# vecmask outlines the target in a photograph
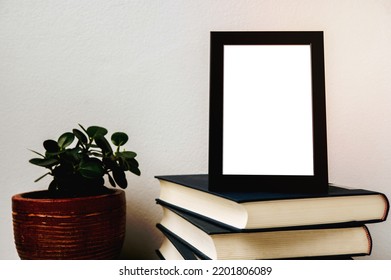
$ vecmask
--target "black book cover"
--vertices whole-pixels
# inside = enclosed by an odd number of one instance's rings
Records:
[[[300,226],[273,228],[244,229],[240,229],[224,224],[220,222],[198,214],[173,205],[157,199],[156,202],[162,206],[168,209],[189,222],[203,231],[209,235],[218,234],[243,233],[258,232],[281,231],[297,230],[314,229],[325,229],[336,228],[355,227],[362,226],[365,224],[361,222],[351,222],[331,224],[310,225]]]
[[[197,260],[201,257],[199,256],[195,256],[197,255],[195,251],[194,251],[182,241],[172,233],[164,228],[165,229],[161,229],[162,232],[166,237],[173,245],[175,247],[185,260]],[[159,258],[164,259],[164,257],[159,250],[156,250],[156,252],[159,257]],[[160,230],[160,226],[157,225],[157,226]],[[203,259],[203,258],[204,257],[200,258]]]
[[[266,228],[248,229],[241,229],[225,224],[221,222],[199,214],[177,206],[166,202],[160,199],[156,199],[156,203],[170,210],[204,231],[209,234],[232,233],[260,232],[272,231],[289,230],[295,230],[312,229],[319,228],[317,229],[328,228],[340,228],[349,227],[360,226],[366,223],[360,221],[356,221],[337,223],[321,224],[307,225],[303,225],[283,227]]]
[[[214,195],[222,197],[238,203],[257,201],[279,200],[288,199],[292,199],[326,197],[352,196],[355,195],[383,195],[386,200],[387,200],[384,194],[378,192],[362,189],[351,189],[335,186],[330,184],[328,193],[303,193],[269,192],[243,192],[221,191],[217,192],[208,190],[208,175],[200,174],[194,175],[178,175],[156,176],[154,177],[160,180],[163,180],[177,184]]]

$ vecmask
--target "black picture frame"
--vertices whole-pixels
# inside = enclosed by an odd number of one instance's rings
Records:
[[[325,193],[328,189],[327,147],[326,122],[325,81],[323,31],[216,31],[211,33],[210,66],[210,116],[209,139],[209,191],[244,191],[248,192],[261,191],[285,192],[296,193],[300,192],[319,193]],[[228,174],[223,172],[224,136],[224,60],[224,51],[226,46],[309,46],[310,52],[311,91],[312,139],[312,162],[313,172],[309,174],[263,174],[263,172],[247,174],[232,172]],[[242,135],[242,139],[246,139],[246,135]],[[241,153],[240,148],[236,153]]]

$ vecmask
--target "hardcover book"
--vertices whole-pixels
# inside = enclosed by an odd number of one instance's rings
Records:
[[[274,259],[307,258],[325,256],[357,256],[370,254],[372,246],[371,238],[368,230],[365,226],[335,227],[310,227],[303,229],[273,230],[275,229],[251,231],[236,231],[197,217],[186,212],[164,206],[163,209],[164,212],[162,221],[156,226],[167,236],[174,236],[177,240],[181,240],[203,259]]]
[[[203,256],[197,256],[198,252],[190,247],[186,245],[184,241],[179,239],[174,236],[168,231],[163,231],[164,236],[163,241],[160,247],[156,252],[156,253],[161,260],[204,260]],[[292,258],[298,260],[304,259],[313,260],[351,260],[353,259],[350,255],[342,256],[326,256],[303,258]]]
[[[191,249],[191,248],[173,236],[169,234],[168,234],[166,235],[165,235],[162,243],[160,247],[156,252],[160,259],[165,260],[199,260],[200,258],[196,256],[196,255]]]
[[[307,193],[240,192],[217,192],[208,190],[208,175],[174,175],[170,176],[155,176],[160,182],[161,189],[159,200],[163,203],[184,209],[237,229],[270,229],[305,226],[361,223],[359,224],[380,222],[386,220],[389,209],[389,203],[387,197],[382,193],[361,189],[351,189],[330,185],[328,193],[311,194]]]

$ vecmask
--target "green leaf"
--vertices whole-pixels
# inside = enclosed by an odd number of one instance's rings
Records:
[[[115,181],[122,189],[125,189],[127,186],[127,181],[126,176],[124,171],[119,168],[116,168],[112,170]]]
[[[32,158],[34,159],[30,159],[29,162],[35,165],[41,166],[42,167],[49,168],[59,163],[58,159],[52,158],[48,159],[44,158]]]
[[[126,167],[126,171],[127,170],[138,176],[142,175],[141,174],[141,172],[138,167],[139,165],[137,161],[133,158],[134,159],[124,159],[123,163]]]
[[[86,131],[87,131],[88,136],[93,139],[97,139],[95,138],[97,137],[105,136],[108,132],[107,129],[106,129],[102,127],[96,126],[90,126],[92,127],[88,127]]]
[[[78,124],[83,131],[88,135],[88,133],[86,129],[80,124]]]
[[[122,132],[116,132],[111,136],[111,140],[114,145],[117,146],[122,146],[129,140],[128,135]]]
[[[55,153],[59,151],[59,147],[57,142],[53,140],[47,140],[43,142],[43,145],[47,152],[51,153]]]
[[[141,174],[141,172],[138,167],[132,166],[130,168],[129,166],[129,171],[138,176],[142,175]]]
[[[110,157],[103,157],[102,160],[103,164],[104,162],[105,168],[106,169],[107,169],[111,170],[118,167],[118,165],[116,161],[117,160],[115,160]]]
[[[104,170],[100,161],[98,160],[93,159],[89,159],[89,160],[81,162],[81,163],[78,170],[81,175],[86,178],[91,179],[101,177],[104,175]]]
[[[134,159],[127,159],[126,161],[131,165],[135,167],[139,167],[139,164],[136,159],[132,158]]]
[[[29,149],[30,151],[44,158],[46,157],[42,154],[33,150]]]
[[[110,174],[108,173],[107,173],[109,180],[110,184],[114,187],[116,187],[115,181],[114,180]]]
[[[130,164],[129,171],[138,176],[142,175],[141,174],[141,172],[139,168],[138,169],[139,165],[138,162],[134,159],[129,159],[126,161]]]
[[[48,175],[52,174],[49,172],[45,174],[35,180],[34,182],[37,182],[42,179]]]
[[[95,138],[95,142],[100,149],[102,149],[103,153],[106,154],[112,154],[113,152],[112,148],[111,148],[110,144],[104,136],[98,136]]]
[[[49,190],[50,192],[54,192],[54,193],[58,191],[59,189],[59,187],[56,180],[54,178],[49,185],[48,191]]]
[[[77,129],[73,129],[72,131],[73,133],[82,144],[86,144],[88,143],[88,139],[87,138],[83,132]]]
[[[59,137],[58,142],[58,146],[59,146],[61,150],[67,147],[72,144],[75,138],[75,136],[74,134],[70,132],[66,132]]]
[[[66,160],[73,164],[74,165],[78,162],[82,160],[83,156],[84,155],[80,152],[82,151],[80,147],[76,147],[72,149],[68,149],[64,151],[63,152],[60,156],[61,159]]]
[[[138,155],[134,152],[130,151],[124,151],[122,152],[117,152],[116,155],[120,157],[122,157],[126,159],[132,159],[136,157]]]

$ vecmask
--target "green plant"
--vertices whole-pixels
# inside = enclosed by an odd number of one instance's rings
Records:
[[[79,125],[82,130],[74,129],[70,132],[63,133],[57,140],[47,140],[42,143],[45,149],[45,154],[30,150],[40,156],[40,158],[33,158],[29,162],[35,165],[49,169],[47,173],[35,180],[36,182],[48,175],[52,175],[53,179],[49,186],[49,192],[56,196],[76,196],[98,194],[108,190],[104,185],[104,176],[107,175],[110,183],[114,188],[117,185],[124,189],[127,187],[127,181],[125,173],[127,170],[136,175],[140,175],[139,165],[136,159],[136,153],[131,151],[120,150],[120,147],[127,143],[128,139],[127,133],[119,132],[113,133],[111,137],[111,142],[117,147],[114,151],[105,136],[109,132],[105,128],[97,126],[92,126],[85,129],[80,123]],[[76,144],[72,145],[75,141],[76,139]]]

